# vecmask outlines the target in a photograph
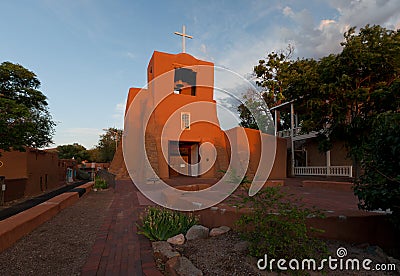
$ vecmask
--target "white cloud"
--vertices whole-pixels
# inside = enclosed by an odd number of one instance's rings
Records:
[[[337,22],[335,20],[325,19],[326,20],[321,20],[318,28],[321,32],[325,27],[329,27],[330,24],[333,24]]]
[[[128,52],[127,51],[126,56],[131,59],[135,59],[136,58],[135,54],[131,53],[132,52]]]
[[[391,29],[400,28],[400,0],[326,0],[322,2],[317,1],[319,6],[293,4],[287,5],[272,1],[267,4],[263,1],[253,1],[249,3],[247,10],[237,13],[233,16],[229,9],[221,12],[221,21],[217,25],[209,24],[206,29],[199,30],[200,35],[194,43],[195,55],[202,59],[213,61],[217,65],[226,67],[243,75],[252,71],[254,65],[268,53],[285,49],[289,43],[295,46],[294,57],[319,58],[334,53],[340,52],[344,33],[352,26],[363,27],[367,24],[378,24]]]
[[[294,14],[291,8],[287,6],[282,10],[282,11],[285,16],[292,16]]]
[[[337,11],[337,15],[318,21],[320,22],[313,23],[317,15],[312,13],[312,11],[304,9],[297,11],[289,7],[282,8],[282,13],[292,20],[293,27],[285,27],[282,31],[282,36],[287,40],[292,40],[295,46],[297,56],[302,57],[311,57],[318,58],[333,53],[338,53],[341,49],[340,43],[343,39],[343,33],[347,31],[351,26],[363,27],[367,24],[378,24],[387,28],[394,29],[400,25],[400,1],[396,0],[355,0],[351,1],[345,0],[328,0],[329,5]]]
[[[113,112],[112,117],[114,120],[115,127],[119,128],[123,128],[125,111],[125,102],[117,103],[114,109],[114,114]]]
[[[82,128],[76,127],[78,128],[74,128],[58,129],[54,138],[56,146],[61,145],[69,144],[78,143],[82,145],[88,149],[94,147],[99,139],[99,136],[103,133],[102,129],[94,128]]]
[[[205,54],[207,54],[207,48],[205,44],[201,44],[200,47],[200,51]]]

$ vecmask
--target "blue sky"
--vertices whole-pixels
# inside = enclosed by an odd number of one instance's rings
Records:
[[[339,51],[342,34],[351,26],[363,27],[367,24],[379,24],[391,29],[400,29],[400,0],[351,0],[226,1],[167,1],[43,0],[0,1],[1,38],[0,49],[0,62],[9,61],[20,64],[36,73],[42,84],[41,91],[48,97],[49,109],[57,124],[54,145],[78,143],[90,148],[96,145],[103,128],[114,127],[123,128],[123,112],[129,87],[143,87],[146,83],[146,67],[154,50],[175,53],[181,52],[181,39],[172,33],[182,30],[182,24],[186,25],[187,32],[195,38],[186,43],[187,52],[201,59],[205,59],[243,75],[251,72],[253,66],[269,52],[283,49],[290,43],[295,46],[295,56],[316,58]]]

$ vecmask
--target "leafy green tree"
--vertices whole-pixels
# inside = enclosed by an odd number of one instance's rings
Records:
[[[284,93],[288,86],[290,78],[289,68],[293,62],[291,58],[294,49],[292,45],[288,45],[287,49],[278,53],[273,52],[267,55],[267,59],[260,60],[258,65],[253,68],[253,72],[257,79],[256,84],[263,90],[259,91],[247,91],[245,95],[244,94],[245,105],[243,104],[238,107],[238,111],[240,115],[241,121],[240,125],[244,127],[258,129],[254,115],[257,117],[257,121],[261,122],[265,122],[263,117],[269,112],[267,109],[279,104],[286,99]],[[284,126],[282,125],[288,123],[288,113],[282,113],[280,117],[285,119],[279,121],[278,129]],[[261,128],[266,128],[261,123]]]
[[[282,55],[271,54],[266,61],[260,61],[254,70],[260,79],[259,84],[267,89],[276,99],[286,101],[295,100],[296,110],[301,115],[300,122],[303,132],[319,131],[320,149],[326,151],[332,147],[331,141],[340,140],[345,142],[356,169],[355,192],[360,200],[360,207],[368,210],[380,208],[384,209],[391,208],[395,217],[400,217],[398,192],[399,152],[399,122],[398,118],[400,110],[400,32],[377,26],[367,25],[356,33],[355,27],[349,29],[344,35],[342,52],[324,57],[319,60],[307,59],[288,60]]]
[[[108,128],[105,134],[101,135],[100,138],[99,142],[96,148],[98,151],[98,161],[96,162],[111,162],[113,158],[116,151],[117,146],[122,137],[122,130],[115,128]]]
[[[91,162],[100,162],[99,149],[96,147],[93,148],[88,150],[87,151],[89,155],[89,157],[88,161]]]
[[[77,160],[77,162],[80,162],[85,160],[89,160],[90,158],[89,152],[87,151],[85,147],[77,143],[66,145],[61,145],[57,147],[58,155],[60,159],[71,159],[73,158]]]
[[[359,207],[363,209],[370,210],[382,209],[385,210],[390,209],[393,213],[393,219],[398,228],[400,228],[400,126],[400,113],[390,112],[385,112],[375,117],[372,126],[372,131],[365,139],[363,144],[358,149],[363,157],[361,167],[364,172],[360,179],[355,182],[355,193],[360,200]]]
[[[13,149],[16,150],[24,151],[24,147],[31,147],[38,148],[47,146],[52,143],[52,139],[55,124],[52,119],[47,107],[48,105],[46,96],[39,90],[40,86],[40,82],[35,74],[22,66],[18,64],[14,64],[10,62],[3,62],[0,67],[0,149],[8,151]]]
[[[289,44],[286,50],[279,53],[272,52],[266,56],[268,57],[264,60],[259,60],[259,64],[255,66],[253,70],[258,79],[256,82],[259,86],[265,88],[265,93],[269,94],[268,98],[274,101],[267,103],[270,104],[275,103],[279,104],[283,100],[285,100],[285,95],[283,93],[288,86],[289,82],[290,71],[288,70],[290,66],[293,62],[291,59],[293,53],[294,47]]]
[[[319,82],[316,89],[311,89],[295,95],[298,99],[302,93],[301,101],[308,110],[307,117],[302,122],[302,128],[307,131],[316,130],[323,130],[321,137],[326,139],[321,141],[326,146],[325,150],[331,147],[330,141],[337,139],[345,141],[357,169],[363,158],[363,151],[359,149],[373,129],[373,122],[378,115],[387,111],[400,111],[400,80],[399,76],[400,70],[400,32],[388,30],[379,26],[368,26],[361,28],[359,34],[355,34],[355,28],[351,28],[344,36],[343,49],[341,53],[322,58],[318,64],[317,72],[319,76]],[[360,171],[356,170],[356,176],[360,176]]]

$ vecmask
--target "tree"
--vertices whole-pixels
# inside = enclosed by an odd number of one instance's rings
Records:
[[[99,162],[100,158],[99,149],[96,147],[93,148],[88,150],[87,151],[89,155],[88,161],[91,162]]]
[[[57,147],[58,155],[60,159],[72,159],[72,158],[76,159],[79,163],[82,161],[89,160],[90,158],[89,152],[87,151],[85,147],[77,143],[66,145],[61,145]]]
[[[362,147],[359,148],[363,157],[361,164],[364,173],[355,184],[355,193],[360,200],[359,207],[363,209],[370,210],[383,209],[381,210],[391,209],[394,215],[393,219],[398,228],[400,228],[400,126],[400,113],[390,112],[385,112],[375,117],[372,126],[372,132],[366,137]]]
[[[344,47],[341,53],[322,58],[318,63],[317,71],[319,78],[318,89],[303,92],[302,102],[308,109],[308,116],[302,123],[305,131],[318,130],[323,130],[324,143],[329,150],[331,140],[339,139],[345,141],[357,169],[363,158],[360,148],[368,136],[373,130],[373,122],[379,114],[389,111],[400,111],[400,92],[399,88],[400,80],[399,76],[400,70],[400,32],[391,31],[379,26],[368,26],[361,28],[359,34],[355,34],[355,28],[351,28],[344,36],[345,40],[342,44]],[[359,169],[356,173],[357,178],[360,173]]]
[[[334,140],[344,141],[356,168],[355,193],[359,198],[361,208],[370,210],[380,208],[384,209],[391,208],[394,217],[400,218],[399,193],[399,141],[400,83],[400,32],[386,29],[380,26],[366,26],[357,32],[355,27],[349,29],[344,35],[343,50],[338,54],[332,54],[318,60],[308,59],[286,60],[284,56],[271,53],[267,62],[261,60],[255,68],[256,75],[261,78],[259,85],[263,86],[279,100],[295,100],[297,111],[301,114],[300,123],[303,132],[319,131],[320,150],[326,151],[330,149]]]
[[[40,86],[40,82],[34,73],[20,65],[9,62],[3,62],[0,67],[0,149],[8,151],[13,149],[16,150],[24,151],[24,147],[31,147],[38,148],[47,146],[52,143],[52,139],[55,124],[52,119],[47,107],[48,105],[46,96],[39,90]]]
[[[111,162],[114,156],[118,143],[118,141],[120,141],[122,137],[122,130],[115,128],[108,128],[105,134],[101,135],[100,138],[99,142],[96,148],[97,148],[98,152],[98,162]]]
[[[244,96],[245,104],[241,104],[238,108],[241,120],[240,126],[257,129],[260,127],[262,128],[265,126],[258,126],[253,115],[256,115],[258,120],[262,122],[263,115],[269,113],[268,108],[278,105],[285,99],[284,91],[288,88],[290,74],[288,69],[293,62],[291,58],[294,49],[292,45],[288,45],[287,49],[278,53],[273,52],[267,55],[267,59],[260,60],[258,65],[253,68],[254,75],[257,79],[256,84],[263,90],[259,91],[247,91]],[[279,125],[287,122],[288,115],[283,113],[280,117],[287,119],[278,122]]]

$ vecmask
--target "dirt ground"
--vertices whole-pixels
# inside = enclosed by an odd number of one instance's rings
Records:
[[[248,253],[246,243],[242,241],[236,233],[231,231],[226,234],[219,236],[206,239],[188,241],[183,245],[174,248],[190,260],[194,265],[201,270],[205,276],[218,275],[218,276],[249,275],[292,275],[285,273],[279,274],[275,272],[265,271],[260,271],[257,267],[257,259],[249,256]],[[371,259],[373,262],[370,267],[377,263],[384,264],[389,264],[387,256],[376,247],[367,245],[354,245],[333,241],[328,241],[328,248],[333,259],[337,257],[336,252],[339,247],[343,247],[347,249],[348,255],[343,259],[352,258],[356,258],[361,261],[367,258]],[[360,270],[360,271],[338,271],[325,270],[324,275],[400,275],[398,271],[382,272]],[[306,271],[305,275],[321,275],[321,272]],[[400,269],[399,265],[397,263],[397,269]]]
[[[97,232],[103,221],[112,201],[114,191],[110,190],[91,192],[73,205],[63,210],[56,216],[42,225],[20,240],[16,242],[13,246],[0,253],[0,275],[79,275],[81,269],[89,255],[96,238]]]

